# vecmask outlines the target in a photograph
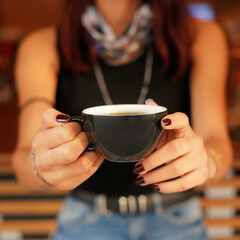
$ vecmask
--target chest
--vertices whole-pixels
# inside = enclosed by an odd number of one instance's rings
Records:
[[[82,73],[78,74],[72,74],[63,69],[60,69],[58,80],[58,84],[56,100],[56,108],[61,111],[70,115],[79,115],[84,108],[104,104],[104,100],[94,73],[86,74]],[[134,61],[126,65],[116,67],[107,65],[101,62],[100,63],[101,71],[110,96],[114,104],[136,103],[140,94],[144,78],[146,59],[146,54]],[[151,78],[146,98],[152,98],[160,105],[167,107],[169,113],[180,111],[190,115],[189,78],[187,72],[178,82],[172,82],[168,74],[163,71],[162,63],[160,57],[154,56]]]

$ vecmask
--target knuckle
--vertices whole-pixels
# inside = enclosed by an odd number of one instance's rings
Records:
[[[91,168],[90,168],[88,172],[90,177],[92,175],[97,171],[97,170],[99,166],[94,164],[95,163],[93,163]],[[96,159],[96,161],[102,162],[104,159],[104,157],[99,155],[98,156]]]
[[[88,176],[92,176],[96,171],[97,170],[96,167],[91,167],[93,168],[89,169],[88,174]]]
[[[182,166],[176,162],[174,162],[172,166],[172,171],[175,176],[179,176],[181,173]]]
[[[42,119],[45,120],[46,120],[49,114],[49,109],[45,110],[42,114]]]
[[[153,184],[159,182],[159,178],[158,174],[147,174],[142,178],[144,178],[144,182],[147,184]]]
[[[51,114],[53,110],[54,109],[49,108],[45,110],[42,115],[42,119],[45,121],[46,121],[50,118],[49,117]]]
[[[68,148],[70,158],[76,160],[78,158],[79,154],[78,153],[78,149],[75,145],[71,144],[70,144]]]
[[[147,173],[149,170],[150,169],[154,166],[156,165],[156,158],[152,155],[149,156],[149,157],[143,160],[142,161],[143,168],[144,168]]]
[[[188,183],[187,182],[183,180],[183,182],[182,180],[179,184],[179,189],[180,191],[184,191],[188,189],[189,187],[188,188]]]
[[[89,141],[85,132],[81,132],[79,135],[80,140],[79,140],[82,144],[84,147],[83,151],[89,144]]]
[[[60,132],[62,140],[65,142],[67,142],[72,141],[75,137],[75,135],[72,129],[73,128],[66,127],[62,127]]]
[[[181,112],[177,112],[176,115],[177,120],[181,122],[188,123],[189,123],[189,119],[187,115],[186,114]]]
[[[172,142],[168,147],[168,152],[176,153],[178,150],[178,146],[179,146],[176,142]]]
[[[78,148],[79,153],[85,152],[84,151],[88,145],[89,143],[85,134],[86,133],[81,132],[77,137],[76,139],[76,143],[75,144]]]
[[[180,115],[184,122],[185,122],[189,123],[189,119],[187,115],[184,113],[180,113]]]
[[[70,162],[73,160],[76,160],[77,156],[76,151],[74,148],[75,147],[69,146],[67,148],[66,147],[62,153],[65,160],[65,161]]]
[[[169,152],[171,152],[177,154],[180,152],[182,152],[185,147],[184,145],[185,145],[183,141],[183,140],[178,139],[174,141],[172,141],[172,142],[169,146]]]
[[[94,166],[93,165],[92,161],[86,158],[83,158],[81,162],[81,168],[86,172],[90,170],[92,170],[90,169]]]

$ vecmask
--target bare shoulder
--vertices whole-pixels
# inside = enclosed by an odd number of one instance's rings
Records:
[[[54,26],[50,26],[48,27],[39,29],[32,32],[25,37],[23,42],[30,42],[41,41],[49,44],[54,42],[56,37],[55,31],[56,33],[56,28]]]
[[[195,36],[192,49],[193,57],[199,54],[202,54],[202,52],[215,51],[217,48],[219,52],[223,51],[226,52],[227,50],[227,44],[226,35],[222,27],[216,22],[208,22],[200,20],[196,19],[192,20],[192,25],[194,29]]]
[[[38,46],[39,47],[50,47],[54,45],[55,45],[56,39],[56,28],[52,26],[49,27],[43,28],[34,31],[28,34],[22,41],[21,45],[25,47],[30,47],[40,43],[44,45]]]
[[[200,36],[207,34],[216,35],[214,34],[219,34],[224,36],[224,32],[221,26],[215,21],[205,21],[197,19],[192,19],[193,26],[196,27],[197,32],[199,35]]]
[[[197,87],[195,93],[198,92],[198,89],[209,89],[213,98],[214,94],[212,92],[216,93],[217,92],[219,93],[224,91],[225,85],[227,79],[227,75],[229,63],[228,48],[227,39],[224,31],[218,23],[214,22],[206,22],[198,20],[194,20],[195,30],[195,38],[192,47],[192,76],[191,81],[196,84]]]

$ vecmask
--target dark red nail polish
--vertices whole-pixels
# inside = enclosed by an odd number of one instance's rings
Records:
[[[137,174],[138,174],[144,171],[144,168],[142,164],[138,164],[140,165],[135,166],[133,170],[134,173]]]
[[[160,190],[160,189],[157,185],[153,185],[153,190],[159,192]]]
[[[68,121],[70,117],[70,116],[63,114],[59,114],[58,116],[57,114],[56,121],[60,123],[64,123]]]
[[[135,182],[136,185],[140,185],[145,183],[144,178],[142,177],[140,177],[136,179]]]
[[[168,126],[172,124],[172,122],[169,118],[165,118],[164,120],[163,118],[163,124],[166,126]]]

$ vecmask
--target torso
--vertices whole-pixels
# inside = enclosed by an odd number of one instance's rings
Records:
[[[72,74],[60,67],[58,78],[58,83],[56,103],[56,108],[60,111],[70,115],[81,115],[81,111],[85,108],[97,105],[102,105],[104,102],[95,77],[93,73],[89,74]],[[105,81],[114,104],[132,103],[136,103],[138,98],[143,79],[144,72],[145,68],[146,54],[143,55],[131,63],[117,67],[110,66],[100,62]],[[167,107],[169,113],[180,111],[185,113],[190,117],[189,82],[189,78],[188,71],[178,82],[172,82],[167,74],[165,74],[162,68],[163,65],[160,57],[155,53],[154,58],[154,62],[151,82],[147,98],[152,98],[159,104]],[[151,187],[139,187],[134,182],[136,175],[133,174],[133,169],[134,163],[122,164],[105,161],[94,175],[79,187],[80,188],[94,192],[112,194],[139,194],[147,191],[151,191]]]

